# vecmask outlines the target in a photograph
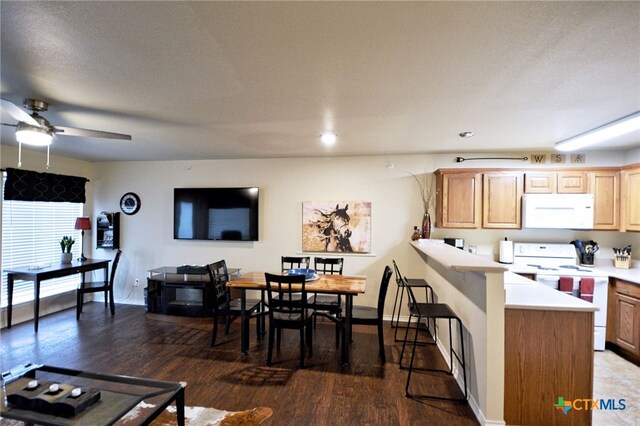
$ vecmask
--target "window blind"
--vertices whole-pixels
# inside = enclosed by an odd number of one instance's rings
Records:
[[[59,263],[61,250],[59,242],[64,235],[71,235],[76,241],[72,249],[73,255],[81,253],[82,247],[81,235],[80,231],[74,229],[76,217],[83,216],[83,204],[66,202],[15,201],[3,200],[2,205],[2,268],[34,265],[51,265]],[[46,297],[75,289],[80,280],[80,276],[76,275],[48,280],[41,285],[41,299]],[[13,305],[33,301],[33,283],[29,281],[14,281]],[[7,274],[2,272],[2,283],[0,306],[7,307]],[[3,173],[3,191],[6,177],[6,173]]]

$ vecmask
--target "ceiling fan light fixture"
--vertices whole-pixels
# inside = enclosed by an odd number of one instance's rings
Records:
[[[33,146],[49,146],[52,142],[52,133],[48,129],[27,125],[19,125],[15,133],[18,142]]]
[[[573,151],[587,147],[601,142],[610,139],[635,131],[640,130],[640,111],[639,111],[589,131],[559,142],[555,144],[555,149],[561,151]]]

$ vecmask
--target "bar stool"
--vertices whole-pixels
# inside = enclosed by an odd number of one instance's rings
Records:
[[[396,282],[397,286],[392,314],[391,324],[392,328],[396,328],[394,335],[394,341],[398,342],[402,341],[397,336],[400,313],[405,292],[406,292],[406,286],[408,285],[414,288],[425,288],[426,302],[429,303],[429,293],[431,293],[431,302],[433,302],[433,289],[424,279],[412,278],[407,278],[401,274],[395,260],[393,262],[396,278]],[[397,318],[396,315],[396,306],[397,308]],[[399,301],[397,300],[399,295]],[[394,323],[394,318],[395,320],[395,326]]]
[[[417,317],[417,320],[410,363],[405,390],[407,398],[420,399],[420,398],[456,401],[467,401],[468,395],[466,373],[466,365],[464,351],[463,326],[460,319],[447,304],[441,303],[417,303],[411,286],[406,286],[411,302],[411,315]],[[413,365],[415,357],[416,348],[419,342],[417,341],[419,326],[423,318],[428,320],[447,319],[449,324],[450,369],[449,371],[438,369],[422,368],[416,369],[421,371],[442,372],[453,376],[453,362],[455,357],[462,368],[463,373],[464,391],[464,398],[451,398],[439,396],[427,395],[418,395],[410,393],[410,380],[414,369]],[[453,348],[452,327],[452,320],[458,321],[458,331],[460,342],[461,352],[460,356]],[[402,369],[402,359],[407,341],[408,333],[410,326],[410,321],[405,330],[405,337],[400,357],[400,366]]]

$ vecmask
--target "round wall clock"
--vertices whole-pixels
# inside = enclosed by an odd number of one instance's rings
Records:
[[[141,203],[140,199],[138,195],[132,192],[128,192],[121,197],[120,203],[120,207],[123,212],[128,215],[132,215],[137,213],[140,209]]]

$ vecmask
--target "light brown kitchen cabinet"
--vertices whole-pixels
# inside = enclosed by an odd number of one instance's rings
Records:
[[[587,193],[587,173],[584,171],[557,171],[557,193]]]
[[[618,230],[620,227],[620,215],[619,211],[620,199],[619,195],[620,191],[619,185],[620,175],[618,171],[589,171],[589,183],[590,193],[594,195],[594,229],[601,230]]]
[[[525,175],[525,193],[542,193],[547,194],[556,192],[557,184],[557,176],[555,172],[527,172]]]
[[[626,231],[640,231],[640,168],[637,164],[633,167],[623,169],[621,173],[621,187],[622,191],[621,202],[621,211],[622,221],[621,230]]]
[[[483,201],[482,228],[509,229],[521,229],[521,200],[523,189],[523,172],[492,172],[483,174],[483,184],[482,188],[483,196]]]
[[[525,177],[525,193],[586,193],[588,188],[587,173],[584,171],[572,170],[570,171],[542,171],[526,172]]]
[[[610,285],[608,307],[607,330],[607,340],[614,345],[614,350],[636,364],[640,364],[640,285],[635,284],[621,279],[613,278]]]
[[[481,221],[481,175],[474,172],[467,172],[445,173],[438,170],[435,172],[437,185],[436,202],[436,226],[443,228],[479,228]]]

